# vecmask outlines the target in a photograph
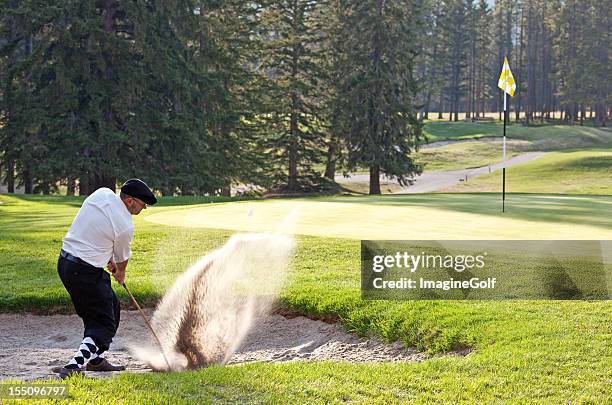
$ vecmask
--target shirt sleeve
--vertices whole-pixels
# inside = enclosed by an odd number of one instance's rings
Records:
[[[132,253],[131,249],[131,245],[133,238],[133,229],[129,229],[117,235],[114,242],[113,253],[113,258],[116,263],[124,262],[130,258]]]

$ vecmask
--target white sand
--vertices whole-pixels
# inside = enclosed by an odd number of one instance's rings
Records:
[[[228,364],[233,364],[256,361],[271,362],[300,361],[318,361],[323,360],[361,362],[402,361],[423,361],[427,355],[403,347],[401,343],[385,344],[372,339],[361,338],[345,331],[342,325],[313,320],[300,316],[289,319],[280,315],[271,315],[258,320]],[[82,321],[75,315],[61,315],[43,316],[28,314],[0,314],[0,380],[10,379],[25,380],[56,377],[50,368],[66,363],[77,349],[82,339]],[[147,372],[151,371],[145,364],[137,360],[129,351],[128,347],[144,342],[152,344],[153,339],[137,311],[122,311],[120,327],[109,352],[105,355],[112,363],[125,365],[128,372]],[[89,376],[102,377],[109,376],[115,373],[99,373],[87,372]],[[152,315],[152,310],[147,310],[148,316]]]

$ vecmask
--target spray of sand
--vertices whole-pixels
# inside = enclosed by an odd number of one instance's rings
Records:
[[[222,247],[204,256],[178,278],[159,304],[152,318],[152,325],[161,342],[165,354],[172,370],[192,369],[214,364],[224,364],[234,354],[251,327],[255,318],[267,312],[282,287],[294,247],[294,240],[290,237],[274,233],[258,233],[254,234],[236,234]],[[157,346],[143,347],[132,347],[132,353],[156,370],[167,370],[168,367]]]

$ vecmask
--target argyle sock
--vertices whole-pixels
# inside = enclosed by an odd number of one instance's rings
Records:
[[[82,342],[79,348],[73,357],[65,367],[75,369],[79,368],[84,365],[86,361],[92,358],[92,355],[98,356],[94,354],[98,351],[98,349],[93,340],[89,337],[85,337]]]
[[[95,355],[98,357],[92,358],[94,357],[90,358],[90,359],[88,363],[93,364],[91,365],[96,365],[100,364],[103,360],[103,358],[99,356]]]

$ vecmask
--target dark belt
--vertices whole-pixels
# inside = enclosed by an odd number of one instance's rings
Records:
[[[95,268],[99,268],[95,266],[94,266],[83,260],[67,252],[62,249],[60,252],[60,256],[65,259],[72,262]]]

